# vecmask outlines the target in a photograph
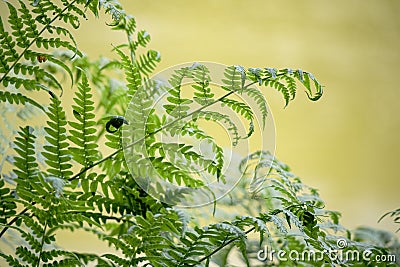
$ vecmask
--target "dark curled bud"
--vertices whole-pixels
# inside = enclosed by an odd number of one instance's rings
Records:
[[[128,121],[122,116],[113,116],[106,124],[106,131],[110,133],[114,133],[124,124],[129,125]],[[115,129],[116,130],[112,130],[111,127]]]
[[[39,63],[43,63],[43,62],[47,61],[47,60],[46,56],[42,55],[38,55],[37,58],[37,59]]]

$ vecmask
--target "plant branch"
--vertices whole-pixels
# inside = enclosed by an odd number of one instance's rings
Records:
[[[133,146],[141,142],[163,130],[186,118],[191,116],[212,105],[219,102],[225,98],[236,92],[240,91],[258,82],[252,82],[244,87],[239,89],[235,91],[231,91],[227,93],[219,98],[209,103],[186,115],[176,119],[152,132],[146,134],[146,135],[130,144],[123,148],[121,148],[115,151],[109,155],[100,160],[85,168],[84,168],[79,172],[73,176],[68,179],[70,181],[74,180],[87,171],[98,165],[111,158],[120,152],[123,151],[124,148],[128,148]]]
[[[44,226],[42,240],[41,239],[40,250],[36,266],[39,267],[43,251],[45,241],[46,233],[47,225],[47,221],[46,221]]]
[[[4,234],[9,228],[9,227],[15,223],[21,215],[25,214],[28,210],[28,208],[23,209],[19,214],[17,214],[8,224],[7,222],[7,226],[4,227],[0,233],[0,239]]]
[[[210,253],[199,260],[199,262],[201,262],[209,258],[228,245],[232,243],[238,239],[240,238],[238,237],[236,237],[222,244],[217,248]],[[255,227],[253,227],[251,228],[245,232],[245,236],[246,235],[255,230]]]

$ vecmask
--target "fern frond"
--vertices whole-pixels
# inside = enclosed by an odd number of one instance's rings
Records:
[[[154,50],[150,50],[144,55],[140,55],[137,61],[135,62],[138,70],[144,75],[147,76],[153,72],[156,67],[158,62],[160,62],[161,58],[159,52]]]
[[[44,85],[39,83],[38,83],[34,80],[7,76],[3,78],[2,82],[5,87],[12,85],[17,89],[18,89],[22,86],[27,90],[29,91],[34,90],[39,90],[37,91],[43,90],[47,91],[51,90]]]
[[[137,33],[137,37],[136,46],[141,45],[139,46],[146,47],[149,42],[150,42],[150,36],[148,32],[144,30],[142,30]]]
[[[21,181],[19,182],[24,183],[28,187],[29,182],[28,180],[33,178],[37,175],[38,171],[38,165],[35,159],[36,152],[35,151],[35,136],[33,133],[33,128],[29,126],[21,128],[14,142],[15,146],[15,150],[19,156],[14,157],[14,166],[17,167],[13,171]]]
[[[149,159],[152,165],[160,176],[172,183],[176,182],[180,187],[183,183],[186,186],[194,188],[199,187],[205,185],[202,181],[193,177],[186,172],[170,162],[166,161],[164,157],[150,157]]]
[[[192,122],[187,122],[189,123],[185,123],[182,127],[177,127],[177,130],[181,136],[189,135],[194,137],[198,140],[206,140],[211,144],[213,153],[215,153],[214,155],[214,159],[213,163],[216,167],[216,169],[217,179],[221,179],[223,182],[225,178],[223,174],[222,175],[222,170],[224,166],[224,158],[223,149],[219,146],[216,143],[213,137],[208,135],[202,130],[199,128],[197,124]],[[176,134],[173,130],[172,128],[170,131],[172,135]]]
[[[240,66],[230,66],[224,69],[224,77],[227,79],[222,79],[224,86],[220,87],[228,91],[237,91],[240,89],[244,88],[245,78],[246,80],[246,74],[244,68]]]
[[[296,95],[297,87],[295,79],[296,79],[302,83],[306,89],[306,93],[309,99],[313,101],[317,101],[322,95],[323,91],[322,86],[311,73],[305,72],[299,69],[295,71],[289,68],[283,69],[278,70],[274,68],[266,68],[262,69],[258,68],[249,68],[247,71],[248,76],[247,76],[249,80],[254,82],[251,84],[257,83],[260,85],[270,86],[276,89],[281,92],[284,98],[286,107],[290,101],[294,99]]]
[[[5,178],[1,178],[0,183],[0,203],[2,208],[0,211],[0,224],[6,224],[9,218],[11,218],[15,216],[17,212],[17,206],[15,202],[15,198],[10,188],[6,187],[6,185],[4,179]]]
[[[191,85],[195,90],[193,99],[198,103],[201,105],[206,105],[214,101],[213,96],[214,98],[214,93],[211,92],[211,88],[209,86],[211,79],[210,74],[208,68],[204,65],[199,64],[199,65],[192,67],[193,69],[193,80],[194,80],[196,84]]]
[[[5,91],[0,91],[0,101],[4,102],[8,102],[12,104],[15,102],[16,104],[20,104],[24,105],[27,103],[28,103],[44,111],[44,110],[43,106],[38,103],[34,100],[28,97],[23,95],[20,93],[13,93]]]
[[[252,111],[251,107],[244,103],[239,101],[227,98],[225,98],[221,100],[222,105],[226,105],[231,108],[231,109],[237,113],[242,115],[245,118],[250,121],[252,121],[254,116]]]
[[[260,68],[249,68],[247,72],[247,75],[248,79],[254,82],[257,82],[261,87],[262,83],[262,69]]]
[[[78,90],[75,94],[75,98],[74,99],[75,105],[72,106],[74,116],[79,122],[74,122],[70,121],[69,123],[71,127],[69,139],[77,146],[69,148],[74,159],[85,168],[91,166],[98,158],[96,139],[95,116],[93,112],[94,108],[92,98],[91,90],[86,75],[83,75],[81,82],[78,86]]]
[[[317,101],[322,95],[323,94],[323,90],[322,86],[314,76],[312,73],[307,72],[303,72],[303,71],[299,69],[300,70],[295,71],[294,76],[305,86],[307,90],[306,92],[309,99],[313,101]],[[313,93],[313,90],[311,82],[313,82],[315,90],[315,93]]]
[[[131,97],[135,95],[138,90],[141,86],[142,85],[141,80],[141,76],[139,71],[137,67],[134,63],[131,62],[130,58],[123,53],[119,48],[115,48],[115,49],[122,60],[121,65],[125,73],[126,79],[128,83],[127,84],[129,91],[128,93]]]
[[[59,47],[63,47],[82,56],[82,55],[76,48],[76,43],[71,33],[65,27],[53,25],[54,21],[58,18],[75,27],[78,25],[79,18],[71,13],[73,12],[77,13],[84,18],[85,14],[77,7],[78,3],[72,2],[64,2],[66,8],[62,9],[48,0],[43,0],[35,4],[33,9],[29,10],[26,6],[23,1],[19,1],[20,6],[18,10],[9,2],[6,3],[10,13],[8,20],[11,26],[13,38],[5,32],[1,22],[0,32],[1,30],[1,43],[2,49],[6,49],[5,54],[12,57],[5,60],[14,64],[7,69],[1,80],[6,77],[8,73],[24,55],[32,45],[36,45],[38,48],[43,47],[47,49],[51,47],[55,48]],[[51,34],[61,34],[72,40],[73,46],[67,41],[58,38],[45,38],[41,35],[46,31]],[[18,51],[15,45],[22,49]],[[32,14],[39,14],[33,18]],[[43,26],[41,30],[38,30],[39,26]],[[50,14],[55,17],[49,18]]]
[[[191,108],[187,105],[193,102],[192,100],[183,98],[181,96],[181,88],[184,78],[192,78],[192,71],[189,67],[185,67],[175,71],[175,73],[171,75],[171,77],[168,81],[171,86],[170,90],[168,91],[170,95],[167,99],[169,104],[163,105],[167,113],[173,117],[180,118],[187,115],[187,111]]]
[[[105,13],[107,13],[111,14],[113,20],[114,20],[113,24],[110,25],[112,26],[116,26],[121,20],[125,18],[125,12],[122,7],[118,2],[119,1],[108,0],[107,1],[103,1],[99,2],[99,9],[102,8],[106,9],[105,10]]]
[[[212,175],[216,175],[218,180],[220,178],[222,171],[220,164],[220,162],[216,162],[211,159],[205,158],[204,156],[193,150],[193,146],[182,143],[164,143],[156,142],[147,148],[149,155],[154,157],[158,155],[163,157],[168,156],[168,159],[174,164],[180,168],[186,171],[200,175],[204,171],[205,171]]]
[[[282,83],[277,79],[273,79],[271,80],[267,80],[264,82],[265,86],[269,86],[273,87],[283,94],[283,96],[285,101],[285,107],[287,106],[291,98],[292,98],[289,90],[286,86],[286,85]]]
[[[2,19],[0,17],[0,41],[2,52],[3,57],[2,55],[3,68],[5,72],[9,71],[11,67],[5,62],[13,62],[18,59],[18,53],[15,47],[15,42],[12,37],[4,28]]]
[[[7,2],[6,3],[9,10],[10,14],[8,18],[8,23],[9,21],[12,31],[12,35],[16,36],[16,45],[20,47],[20,48],[24,48],[28,47],[30,42],[29,42],[28,38],[24,29],[24,24],[22,18],[18,16],[16,8],[11,4]],[[26,6],[22,3],[21,5],[21,9],[23,10],[25,9],[28,13],[30,12],[26,10]]]
[[[253,133],[254,132],[253,115],[252,108],[245,103],[231,99],[227,98],[223,98],[225,99],[221,99],[222,106],[226,105],[231,108],[231,109],[237,113],[242,115],[243,117],[249,121],[249,129],[247,135],[243,139],[250,137]]]
[[[41,153],[46,159],[45,161],[48,166],[47,172],[52,175],[62,179],[68,179],[73,172],[69,170],[72,166],[70,162],[71,156],[68,151],[68,146],[66,130],[65,126],[67,125],[65,112],[62,109],[60,100],[56,97],[52,97],[48,112],[47,113],[49,120],[47,123],[47,127],[44,128],[47,134],[45,138],[48,144],[43,147],[45,151]]]
[[[243,89],[243,92],[249,96],[254,99],[258,106],[258,110],[261,112],[262,118],[262,122],[263,128],[265,127],[266,119],[268,115],[268,107],[267,102],[264,96],[261,92],[261,91],[256,88],[248,87],[247,87]]]
[[[287,84],[287,88],[289,92],[290,96],[291,94],[291,99],[289,100],[293,100],[295,98],[296,94],[297,87],[295,79],[293,77],[286,75],[284,75],[283,78],[286,82]]]
[[[221,122],[225,123],[227,125],[227,129],[233,136],[233,140],[232,142],[233,146],[236,146],[241,138],[238,132],[238,129],[236,125],[231,119],[228,115],[222,114],[218,112],[208,111],[203,111],[195,113],[194,113],[191,118],[195,121],[200,118],[202,118],[208,121]]]
[[[384,219],[384,218],[388,216],[393,218],[393,221],[398,224],[400,223],[400,208],[397,209],[389,212],[388,212],[381,216],[381,217],[378,222],[379,222]],[[399,228],[395,231],[398,232],[400,231],[400,228]]]
[[[48,84],[49,88],[53,87],[58,89],[62,91],[62,87],[60,83],[58,81],[52,74],[47,71],[46,71],[38,66],[27,65],[25,64],[16,63],[14,66],[14,74],[18,75],[20,73],[24,75],[26,80],[26,75],[28,74],[34,77],[35,79],[36,80],[31,79],[32,83],[36,82],[38,84],[40,81],[44,84]],[[28,89],[30,88],[25,88]]]

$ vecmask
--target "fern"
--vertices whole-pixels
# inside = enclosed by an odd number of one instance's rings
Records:
[[[198,64],[200,65],[196,66],[193,66],[193,79],[195,83],[191,86],[195,89],[193,100],[201,105],[205,105],[210,103],[213,101],[214,93],[213,94],[209,85],[211,81],[211,80],[208,68],[203,65]]]
[[[131,61],[128,56],[125,55],[121,50],[117,49],[116,50],[117,52],[121,58],[122,62],[122,68],[124,69],[126,77],[128,84],[127,86],[129,90],[129,95],[134,96],[136,92],[140,87],[142,85],[141,81],[141,77],[138,68]]]
[[[230,66],[225,69],[224,73],[225,79],[221,79],[224,84],[225,85],[220,87],[224,89],[226,89],[225,90],[234,92],[240,90],[238,89],[243,89],[246,77],[246,74],[244,69],[240,66]]]
[[[152,73],[160,60],[160,53],[154,50],[150,50],[144,55],[140,55],[138,60],[136,64],[138,69],[143,75],[147,75],[150,73]]]
[[[69,139],[77,146],[70,148],[70,150],[74,160],[81,164],[83,168],[87,168],[93,164],[98,158],[96,139],[96,128],[93,126],[97,123],[94,121],[95,115],[91,112],[94,110],[91,91],[86,76],[83,74],[81,83],[79,85],[79,91],[76,92],[76,97],[73,99],[76,105],[72,106],[73,110],[73,115],[79,122],[68,122],[73,129],[70,132]]]
[[[68,152],[67,147],[68,149],[67,136],[65,126],[67,125],[65,113],[61,107],[61,103],[59,99],[55,97],[53,97],[47,113],[49,120],[45,128],[46,134],[47,132],[46,140],[49,144],[44,146],[45,151],[41,154],[46,158],[46,163],[49,165],[47,170],[50,174],[62,179],[68,179],[73,172],[69,170],[72,166],[70,162],[71,156]]]
[[[17,104],[26,105],[24,104],[28,103],[44,111],[43,106],[42,106],[34,100],[25,96],[20,93],[13,93],[5,91],[6,92],[0,91],[0,101],[5,102],[12,104],[15,102]]]
[[[177,118],[181,118],[187,115],[187,111],[191,108],[187,105],[192,103],[192,100],[186,99],[181,97],[181,88],[184,78],[192,78],[191,68],[186,67],[179,70],[176,70],[169,80],[171,87],[169,91],[170,96],[167,99],[169,103],[164,105],[166,112],[170,115]]]
[[[192,117],[195,121],[200,118],[203,118],[208,121],[221,121],[225,123],[227,127],[227,130],[231,132],[233,136],[233,140],[232,143],[235,147],[238,143],[238,142],[241,138],[238,132],[238,129],[235,123],[232,121],[228,115],[222,114],[217,112],[209,111],[202,111],[204,112],[199,112],[193,115]]]
[[[337,249],[337,238],[343,238],[350,245],[342,251],[353,250],[361,253],[367,248],[372,248],[372,256],[388,255],[399,247],[391,234],[361,228],[353,233],[339,224],[340,212],[325,210],[323,201],[316,190],[307,186],[284,164],[267,151],[257,151],[243,158],[238,166],[240,179],[235,180],[235,169],[227,169],[226,155],[228,151],[201,127],[200,120],[224,124],[231,135],[233,146],[252,134],[254,117],[260,112],[264,128],[269,108],[263,94],[263,87],[273,87],[282,94],[286,105],[296,97],[299,84],[303,86],[309,99],[315,101],[322,96],[322,86],[312,74],[298,69],[247,68],[237,65],[224,68],[221,90],[216,89],[208,65],[196,63],[176,70],[166,83],[149,78],[160,59],[159,52],[146,49],[151,37],[145,30],[137,31],[134,17],[127,15],[118,1],[35,0],[30,8],[22,1],[5,3],[8,9],[7,26],[0,18],[0,82],[4,87],[0,92],[0,101],[8,105],[17,104],[43,110],[47,116],[46,126],[34,135],[32,126],[20,127],[13,143],[14,152],[10,153],[5,149],[0,182],[0,225],[2,241],[11,247],[12,254],[0,251],[1,264],[12,266],[208,266],[212,264],[229,265],[230,256],[235,253],[241,265],[265,264],[256,257],[261,247],[266,246],[289,253],[311,250],[326,251]],[[100,8],[111,15],[110,28],[126,35],[127,43],[114,46],[118,60],[102,59],[92,62],[79,51],[71,29],[79,28],[81,20],[89,18],[88,13],[99,16]],[[59,231],[72,232],[79,229],[94,235],[116,251],[100,255],[67,250],[57,245]],[[196,201],[198,190],[206,192],[215,211],[178,209],[187,199]],[[68,106],[55,95],[55,90],[62,90],[63,81],[60,72],[68,76],[75,91],[72,105]],[[273,262],[279,265],[343,265],[340,260],[323,255],[323,263],[305,259]],[[233,112],[250,124],[248,133],[241,137],[237,123],[228,114]],[[45,101],[31,98],[26,90],[44,90],[50,95],[50,104],[46,106]],[[214,188],[228,189],[227,196],[218,200]],[[206,142],[210,151],[203,153],[195,144]],[[255,107],[241,100],[241,94],[254,99]],[[98,90],[101,99],[96,101],[91,87]],[[385,215],[398,219],[398,210]],[[158,98],[165,94],[166,98],[157,106]],[[13,130],[6,121],[7,129],[13,137]],[[125,78],[121,81],[119,70],[123,70]],[[168,183],[179,185],[174,189],[168,187]],[[366,265],[371,263],[363,260],[357,264]],[[350,261],[344,264],[350,266],[357,263]],[[222,107],[218,112],[213,110],[215,106]],[[4,173],[9,166],[12,172]]]
[[[34,147],[35,149],[35,137],[33,134],[33,128],[28,126],[29,127],[21,128],[20,132],[14,143],[16,146],[15,150],[19,156],[14,157],[14,166],[17,167],[13,171],[17,178],[18,184],[23,188],[32,188],[31,182],[35,182],[38,174],[38,164],[37,164],[34,156],[35,154]],[[17,195],[21,192],[17,190]],[[27,199],[30,200],[30,198]]]

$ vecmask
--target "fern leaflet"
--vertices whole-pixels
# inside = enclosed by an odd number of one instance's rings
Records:
[[[70,150],[74,160],[81,164],[85,169],[94,163],[98,158],[96,139],[96,128],[94,128],[96,123],[94,120],[95,116],[93,113],[94,108],[93,106],[94,102],[91,100],[92,96],[88,81],[86,75],[82,75],[82,82],[78,85],[78,90],[75,95],[74,101],[75,105],[72,106],[73,110],[73,115],[79,122],[68,122],[73,129],[71,129],[69,138],[77,147],[70,148]]]

